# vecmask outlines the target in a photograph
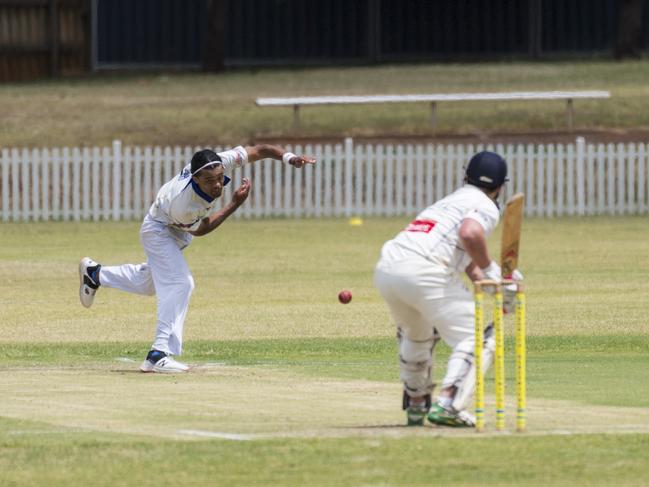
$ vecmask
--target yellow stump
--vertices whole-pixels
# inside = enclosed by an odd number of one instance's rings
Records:
[[[482,364],[483,345],[484,335],[484,298],[482,288],[480,284],[475,284],[475,348],[474,352],[475,360],[475,405],[476,431],[481,433],[484,429],[484,380]]]
[[[494,305],[493,317],[495,340],[494,376],[495,380],[496,430],[501,431],[505,429],[505,388],[504,349],[503,300],[502,287],[499,285],[496,289]]]
[[[517,431],[522,432],[526,429],[526,417],[525,413],[526,405],[526,306],[524,290],[522,284],[519,284],[516,296],[515,336],[516,377],[517,413]]]

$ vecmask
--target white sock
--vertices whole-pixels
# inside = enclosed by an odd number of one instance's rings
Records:
[[[443,407],[447,409],[451,407],[452,406],[453,398],[444,396],[445,397],[439,396],[437,400],[437,403]]]

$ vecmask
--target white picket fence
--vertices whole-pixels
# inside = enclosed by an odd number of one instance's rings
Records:
[[[298,171],[277,161],[258,161],[234,172],[233,183],[226,188],[223,201],[227,201],[243,176],[252,179],[253,189],[248,200],[236,214],[235,218],[369,216],[415,215],[418,211],[461,185],[464,166],[472,154],[483,149],[493,150],[502,154],[509,163],[510,179],[506,188],[506,194],[522,191],[526,194],[526,215],[549,217],[567,215],[642,214],[648,210],[647,166],[649,157],[649,144],[586,144],[581,137],[571,144],[486,145],[392,144],[356,145],[348,138],[342,144],[312,145],[288,147],[295,152],[314,155],[319,161],[316,165]],[[118,140],[107,148],[2,149],[0,153],[1,201],[0,213],[3,221],[72,220],[126,220],[143,218],[159,187],[181,170],[197,148],[185,147],[125,147]]]

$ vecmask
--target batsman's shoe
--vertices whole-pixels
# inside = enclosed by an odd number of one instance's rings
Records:
[[[140,367],[140,371],[147,373],[155,372],[156,373],[166,373],[171,374],[188,372],[189,366],[175,360],[166,353],[155,350],[151,350]]]
[[[407,422],[407,426],[423,426],[427,414],[429,409],[425,403],[420,405],[410,405],[406,408]]]
[[[465,411],[460,411],[458,412],[454,410],[445,408],[438,403],[435,403],[428,414],[428,421],[439,426],[460,427],[475,427],[475,419],[470,414]]]
[[[97,289],[100,287],[99,276],[101,265],[94,261],[88,257],[84,257],[79,264],[79,274],[80,280],[79,295],[81,304],[85,307],[88,308],[92,306]]]
[[[425,418],[431,406],[431,396],[430,394],[414,399],[409,396],[404,389],[402,399],[402,407],[406,412],[408,426],[423,426]]]
[[[464,422],[467,427],[475,427],[476,423],[476,419],[474,415],[470,414],[467,410],[462,410],[457,413],[458,418],[462,421]]]

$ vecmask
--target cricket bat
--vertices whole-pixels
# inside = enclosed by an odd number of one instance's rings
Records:
[[[517,268],[519,257],[519,249],[521,228],[523,216],[524,198],[524,193],[516,193],[506,202],[505,206],[501,239],[501,262],[502,276],[505,278],[511,277],[513,270]]]

